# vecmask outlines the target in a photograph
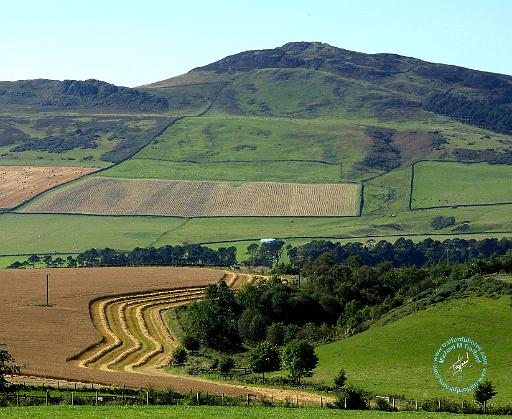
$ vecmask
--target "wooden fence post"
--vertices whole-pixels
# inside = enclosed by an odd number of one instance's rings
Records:
[[[221,406],[225,405],[224,404],[224,393],[222,393],[221,398]]]
[[[347,399],[345,396],[344,401],[344,408],[347,409]]]
[[[418,411],[418,401],[416,398],[415,403],[415,410]]]
[[[95,404],[98,405],[98,391],[96,391],[95,396]]]
[[[196,394],[197,405],[199,406],[200,404],[200,396],[198,391]]]
[[[323,397],[321,397],[320,403],[320,407],[323,408]]]
[[[250,404],[250,395],[248,392],[247,397],[247,406],[251,405]]]
[[[298,400],[298,396],[296,396],[296,405],[297,407],[299,403]]]
[[[150,392],[146,391],[146,405],[149,405],[149,393]]]
[[[16,406],[19,406],[19,394],[20,393],[16,392]]]
[[[439,398],[438,403],[438,410],[441,411],[441,401]]]
[[[74,391],[72,391],[71,394],[71,404],[73,407],[74,403]]]

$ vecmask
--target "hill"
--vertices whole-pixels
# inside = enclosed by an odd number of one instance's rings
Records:
[[[92,79],[83,81],[75,80],[66,80],[62,81],[41,79],[10,82],[0,82],[0,110],[11,110],[15,108],[22,110],[47,111],[78,110],[83,111],[87,110],[129,112],[162,112],[167,110],[169,105],[165,99],[132,88],[122,87],[101,81]]]
[[[508,331],[511,325],[511,305],[510,295],[492,299],[487,297],[474,295],[461,299],[444,301],[428,308],[403,317],[401,313],[392,313],[380,320],[368,330],[356,335],[318,347],[317,351],[320,361],[314,377],[315,381],[330,382],[340,368],[345,368],[350,382],[380,394],[406,395],[406,397],[423,399],[435,397],[446,397],[450,394],[438,382],[432,371],[434,355],[441,344],[451,337],[467,337],[479,343],[488,357],[489,365],[487,377],[495,384],[498,392],[497,401],[508,401],[512,390],[509,378],[512,373],[512,365],[508,349],[512,342]],[[463,394],[459,396],[471,400],[471,394]]]
[[[292,42],[274,49],[248,51],[233,55],[202,67],[196,68],[186,75],[145,86],[149,88],[162,88],[190,84],[221,83],[229,80],[234,83],[222,93],[220,107],[232,113],[271,114],[307,113],[309,117],[341,104],[354,111],[358,104],[366,103],[376,115],[391,116],[397,112],[403,114],[423,109],[472,123],[493,130],[508,133],[512,132],[511,108],[512,104],[512,77],[448,65],[431,63],[417,59],[393,54],[366,54],[342,49],[320,42]],[[288,87],[303,80],[311,92],[312,82],[325,89],[311,104],[311,97],[303,97],[303,105],[295,109],[284,109],[263,100],[270,89],[259,91],[262,82],[275,88]],[[244,96],[254,96],[244,103]],[[352,97],[356,91],[358,97]]]
[[[96,246],[115,242],[117,247],[158,243],[215,243],[237,241],[242,248],[262,235],[298,241],[321,237],[365,241],[372,238],[392,238],[402,235],[419,238],[434,234],[449,237],[471,234],[480,237],[510,235],[510,192],[505,181],[512,173],[512,141],[509,124],[512,77],[389,54],[363,54],[316,42],[293,42],[274,49],[243,52],[194,69],[185,74],[131,90],[92,80],[80,82],[42,80],[2,83],[0,101],[0,165],[97,167],[103,169],[90,176],[90,184],[117,186],[107,191],[101,187],[95,192],[96,207],[79,212],[98,215],[123,214],[134,229],[145,233],[119,241],[97,234]],[[350,219],[324,219],[319,211],[300,212],[301,218],[266,217],[273,212],[259,212],[255,206],[246,212],[220,211],[213,214],[243,215],[229,219],[146,220],[138,216],[154,214],[177,216],[193,212],[154,211],[149,207],[159,205],[159,195],[151,186],[164,181],[188,181],[192,187],[206,181],[247,190],[256,182],[311,184],[357,184],[360,197]],[[19,214],[15,212],[50,212],[48,228],[79,221],[93,232],[107,221],[126,232],[114,217],[85,219],[67,214],[59,197],[66,195],[66,202],[79,202],[83,185],[80,180],[47,192],[5,217],[6,233],[17,238],[16,226],[44,219],[36,214]],[[129,199],[136,211],[116,207],[118,196],[127,196],[128,186],[137,184],[154,196],[151,200]],[[65,240],[46,237],[28,246],[39,251],[72,251]],[[2,254],[23,253],[19,238],[2,246]],[[153,237],[156,224],[173,225],[169,231]],[[81,240],[91,243],[91,235],[77,234],[72,243],[79,248]],[[271,202],[264,196],[252,196],[241,207],[255,201]],[[197,196],[199,202],[210,202],[210,191]],[[437,217],[445,217],[449,224],[432,224]],[[347,205],[339,195],[336,204]],[[303,202],[307,208],[314,208],[313,202]]]

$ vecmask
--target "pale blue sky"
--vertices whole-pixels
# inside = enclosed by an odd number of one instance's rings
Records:
[[[506,0],[277,0],[244,1],[152,0],[138,1],[122,0],[38,0],[0,0],[0,81],[34,78],[71,79],[95,78],[126,86],[135,86],[171,77],[237,52],[250,49],[274,48],[290,41],[320,41],[344,48],[368,53],[387,52],[512,75],[512,1]]]

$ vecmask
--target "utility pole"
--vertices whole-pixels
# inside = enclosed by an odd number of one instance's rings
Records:
[[[46,277],[46,306],[49,307],[49,274],[47,274]]]

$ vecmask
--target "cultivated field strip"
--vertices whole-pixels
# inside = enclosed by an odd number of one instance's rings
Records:
[[[103,335],[103,340],[80,355],[78,359],[70,361],[82,367],[95,368],[107,371],[120,371],[153,373],[158,369],[169,364],[170,357],[177,344],[176,337],[171,334],[163,318],[163,311],[201,299],[204,294],[205,286],[197,286],[178,289],[107,297],[96,300],[90,306],[91,319],[97,328]],[[245,274],[226,273],[223,278],[229,287],[239,288],[243,283],[253,281],[253,276]]]
[[[73,187],[56,191],[30,204],[21,211],[28,212],[121,215],[153,215],[195,217],[224,216],[356,216],[359,211],[361,188],[359,184],[303,184],[260,182],[252,182],[235,185],[225,182],[155,180],[151,179],[122,179],[96,177],[87,179]]]
[[[20,166],[0,166],[0,208],[12,208],[19,205],[25,201],[34,197],[42,192],[61,184],[97,170],[94,168],[72,167],[42,167]]]

